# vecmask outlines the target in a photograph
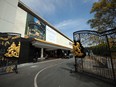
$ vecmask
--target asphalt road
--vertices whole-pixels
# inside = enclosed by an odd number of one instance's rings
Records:
[[[25,64],[19,65],[19,69],[18,67],[19,72],[18,74],[12,73],[8,74],[0,75],[0,87],[114,87],[114,86],[105,82],[103,82],[97,79],[87,76],[77,73],[72,73],[70,72],[73,67],[74,59],[58,59],[56,60],[51,60],[42,62],[34,63]]]

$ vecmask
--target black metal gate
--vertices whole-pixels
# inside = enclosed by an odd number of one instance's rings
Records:
[[[74,32],[73,35],[75,41],[80,40],[81,44],[84,46],[86,54],[85,58],[81,59],[83,58],[77,58],[77,65],[78,63],[77,70],[80,72],[87,72],[88,74],[96,76],[100,78],[100,79],[104,79],[104,80],[116,82],[116,29],[114,29],[107,31],[103,32],[99,33],[101,32],[87,30],[83,30]]]
[[[9,73],[10,72],[14,72],[15,70],[16,74],[18,72],[17,69],[17,65],[19,57],[20,49],[20,39],[21,35],[17,33],[0,33],[0,74]]]

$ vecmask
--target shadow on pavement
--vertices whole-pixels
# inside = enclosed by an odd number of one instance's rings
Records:
[[[112,84],[97,78],[87,75],[83,73],[78,72],[74,72],[74,65],[71,63],[67,63],[66,66],[68,67],[62,67],[60,68],[66,71],[66,72],[71,73],[69,75],[77,80],[78,83],[79,81],[79,84],[83,85],[81,84],[87,84],[90,85],[88,84],[93,84],[97,85],[92,87],[115,87],[116,84]],[[82,86],[82,87],[83,87],[84,86]]]

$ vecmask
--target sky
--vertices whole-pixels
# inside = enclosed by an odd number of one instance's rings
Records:
[[[91,30],[90,25],[86,23],[89,19],[93,18],[94,15],[89,13],[91,12],[90,11],[94,2],[96,2],[99,0],[20,0],[24,3],[29,7],[36,13],[41,17],[44,19],[57,29],[71,39],[73,38],[73,32],[80,30]]]

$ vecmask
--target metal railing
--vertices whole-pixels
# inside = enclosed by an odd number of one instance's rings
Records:
[[[80,40],[81,43],[85,49],[86,55],[84,58],[77,58],[77,68],[78,72],[85,72],[90,74],[91,75],[99,77],[101,79],[107,80],[106,79],[108,80],[106,81],[111,81],[116,83],[116,27],[115,29],[107,30],[109,31],[99,32],[87,30],[77,31],[73,33],[74,40]]]

